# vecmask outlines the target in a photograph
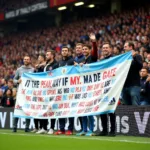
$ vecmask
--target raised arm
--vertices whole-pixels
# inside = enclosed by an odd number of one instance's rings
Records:
[[[92,56],[96,58],[97,60],[98,58],[98,51],[97,47],[96,38],[95,34],[92,33],[92,35],[91,33],[89,37],[92,42],[92,53],[91,51]]]

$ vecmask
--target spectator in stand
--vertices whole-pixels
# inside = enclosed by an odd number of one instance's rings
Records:
[[[4,95],[3,95],[1,103],[3,107],[14,107],[14,104],[13,93],[12,89],[7,89]]]
[[[148,75],[148,69],[144,67],[143,67],[140,72],[140,77],[141,77],[140,81],[141,89],[140,94],[141,92],[140,105],[144,106],[142,105],[150,105],[150,98],[149,100],[150,96],[149,98],[150,84],[148,80],[147,80],[149,76]]]
[[[148,72],[150,75],[150,60],[148,63]]]
[[[7,81],[6,79],[2,79],[1,81],[1,85],[0,89],[4,90],[3,91],[4,94],[8,88]]]
[[[113,49],[113,55],[116,56],[120,54],[120,48],[117,46],[116,45]]]
[[[146,60],[146,62],[150,62],[150,54],[148,54]]]
[[[143,67],[146,67],[144,68],[148,67],[148,63],[145,61],[143,61]]]
[[[127,78],[125,82],[124,87],[122,93],[122,103],[128,105],[140,105],[140,77],[139,73],[143,65],[142,62],[142,57],[140,55],[136,54],[135,50],[134,49],[134,44],[131,42],[125,42],[124,47],[125,51],[131,51],[132,53],[132,55],[133,59],[128,73]]]
[[[8,82],[8,88],[12,90],[13,94],[12,94],[14,101],[14,105],[16,101],[17,90],[15,86],[14,87],[13,79],[9,79]]]
[[[2,107],[2,103],[3,93],[2,89],[0,89],[0,109]]]
[[[145,49],[146,49],[149,54],[150,52],[150,42],[148,36],[143,36],[142,39],[143,45]]]

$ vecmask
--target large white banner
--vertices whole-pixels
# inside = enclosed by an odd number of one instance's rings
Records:
[[[132,58],[131,53],[129,52],[124,54],[104,60],[103,61],[85,65],[81,67],[82,66],[67,66],[56,69],[50,72],[40,73],[27,73],[23,74],[22,78],[22,82],[19,86],[17,95],[17,99],[14,113],[15,117],[38,118],[60,118],[80,116],[97,115],[107,113],[113,113],[117,106],[119,98],[121,92],[129,70],[131,64]]]

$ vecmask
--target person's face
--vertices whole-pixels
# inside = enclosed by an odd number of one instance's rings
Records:
[[[124,46],[124,50],[126,51],[130,51],[131,49],[128,44],[129,43],[125,43]]]
[[[147,70],[145,69],[141,69],[140,74],[141,77],[146,77],[148,74]]]
[[[115,54],[119,54],[119,50],[115,47],[114,46],[113,53]]]
[[[147,67],[148,66],[146,62],[143,62],[143,67]]]
[[[150,60],[148,63],[148,67],[150,68]]]
[[[107,56],[111,54],[111,49],[109,45],[110,44],[104,44],[102,48],[103,54],[105,56]]]
[[[6,94],[9,95],[11,95],[11,91],[9,90],[7,90]]]
[[[5,85],[6,83],[5,79],[2,79],[1,82],[2,85]]]
[[[46,55],[46,61],[48,61],[52,59],[52,55],[51,52],[47,52]]]
[[[84,46],[83,47],[83,55],[86,57],[90,55],[91,51],[88,47]]]
[[[9,88],[13,87],[13,83],[12,82],[8,82],[8,86]]]
[[[75,51],[76,49],[76,53],[77,55],[82,54],[82,45],[77,45]]]
[[[148,43],[148,39],[145,35],[143,38],[142,36],[142,41],[144,44]]]
[[[24,65],[27,66],[31,63],[30,57],[27,56],[23,58],[25,59],[22,61],[24,61]]]
[[[41,56],[38,57],[38,62],[41,63],[44,61],[44,58]]]
[[[3,95],[3,91],[1,89],[0,91],[0,97],[4,96]]]
[[[150,54],[148,54],[147,57],[148,61],[150,61]]]
[[[65,57],[69,56],[69,50],[67,48],[63,48],[61,52],[62,56]]]

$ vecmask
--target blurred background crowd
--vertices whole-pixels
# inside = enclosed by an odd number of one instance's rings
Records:
[[[23,65],[23,56],[29,53],[32,59],[32,63],[33,67],[36,65],[38,56],[40,53],[44,53],[48,50],[52,50],[56,51],[55,59],[60,62],[61,58],[61,49],[64,45],[71,49],[70,56],[75,57],[75,47],[76,43],[81,43],[90,44],[89,38],[89,34],[93,33],[96,35],[98,51],[99,60],[103,58],[102,48],[102,44],[107,41],[111,43],[112,47],[112,51],[113,55],[118,55],[125,52],[123,48],[125,41],[130,41],[134,42],[136,52],[142,56],[143,62],[143,66],[147,68],[150,74],[150,9],[143,7],[138,7],[137,9],[125,10],[119,12],[109,13],[99,13],[93,15],[89,17],[78,17],[67,22],[63,22],[60,26],[54,26],[38,27],[31,30],[19,31],[12,32],[8,34],[4,35],[0,37],[0,96],[3,94],[9,85],[14,76],[16,69],[22,65]],[[1,0],[0,3],[0,10],[3,11],[15,10],[15,9],[43,1],[44,0],[35,0],[37,1],[29,0],[25,1],[21,0],[12,0],[8,3],[7,1]],[[36,23],[40,25],[40,21]]]

